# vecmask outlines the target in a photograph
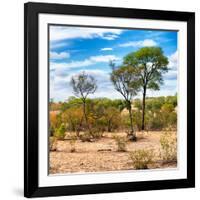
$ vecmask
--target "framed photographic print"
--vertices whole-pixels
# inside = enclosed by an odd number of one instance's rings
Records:
[[[102,7],[37,3],[25,3],[24,48],[25,83],[24,92],[25,110],[24,145],[24,196],[29,197],[34,197],[134,191],[195,187],[195,14],[191,12],[182,12]]]

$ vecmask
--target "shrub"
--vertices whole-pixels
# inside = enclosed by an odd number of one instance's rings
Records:
[[[75,145],[77,138],[76,136],[71,136],[69,143],[70,143],[71,149],[71,150],[69,151],[74,152],[76,151],[75,146]]]
[[[61,113],[60,115],[59,111],[50,111],[49,116],[50,134],[52,137],[55,133],[56,129],[58,129],[62,123],[61,117]]]
[[[92,137],[90,133],[87,131],[88,132],[84,132],[82,135],[81,133],[79,137],[82,142],[91,142],[92,141]]]
[[[59,128],[57,128],[54,135],[57,139],[62,139],[60,140],[64,139],[65,135],[65,125],[62,123]]]
[[[169,125],[170,127],[174,127],[176,130],[177,126],[177,113],[175,112],[171,112],[173,113],[170,113],[168,121],[169,121]]]
[[[135,169],[148,169],[148,165],[152,163],[153,161],[153,159],[154,155],[153,150],[149,150],[139,149],[141,150],[136,150],[130,153],[130,157],[132,161],[132,163]]]
[[[83,120],[83,116],[82,109],[79,105],[79,107],[71,107],[65,110],[62,114],[62,121],[66,123],[66,127],[68,131],[72,131],[76,132],[77,136],[79,136],[79,134],[81,126]]]
[[[165,161],[176,161],[177,159],[177,138],[170,133],[166,133],[162,135],[160,139],[161,151],[161,158]]]
[[[114,137],[114,138],[118,148],[118,151],[125,152],[126,150],[126,142],[127,142],[125,137],[115,136]]]
[[[97,127],[96,128],[94,127],[90,129],[90,134],[93,139],[98,139],[102,137],[103,133],[103,131],[101,131],[101,129]]]
[[[134,111],[133,114],[133,121],[137,128],[137,130],[139,130],[140,131],[142,127],[142,113],[139,111]]]

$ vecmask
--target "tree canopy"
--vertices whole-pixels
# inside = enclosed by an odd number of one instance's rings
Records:
[[[159,90],[159,85],[163,83],[163,73],[167,72],[168,70],[168,60],[166,56],[164,56],[162,49],[159,47],[143,47],[138,50],[138,51],[130,53],[126,56],[124,57],[123,64],[126,66],[132,66],[133,68],[137,68],[137,72],[140,77],[142,86],[146,85],[147,88],[155,90]]]
[[[96,81],[93,76],[89,75],[84,72],[81,73],[72,77],[70,82],[73,88],[73,89],[75,96],[79,97],[83,97],[81,98],[86,99],[89,94],[93,94],[96,91],[97,87]]]

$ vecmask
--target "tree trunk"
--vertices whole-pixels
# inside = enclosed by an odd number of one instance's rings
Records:
[[[89,126],[86,112],[86,102],[84,99],[83,104],[83,112],[85,120],[86,126],[89,132],[90,133],[91,133],[90,126]]]
[[[136,140],[136,136],[133,126],[133,119],[132,115],[131,102],[128,102],[128,109],[129,113],[130,123],[131,132],[130,133],[132,137],[131,140],[137,141]]]
[[[142,109],[142,128],[140,129],[144,130],[145,128],[145,107],[146,93],[146,86],[144,86],[143,91],[143,96]]]
[[[111,132],[111,122],[112,121],[108,120],[108,126],[107,131],[110,132]]]
[[[86,111],[86,103],[84,99],[83,104],[83,113],[85,120],[86,126],[88,126],[87,118]]]
[[[76,129],[76,134],[79,139],[80,136],[80,132],[82,124],[83,118],[83,116],[82,116],[79,124],[77,128]]]

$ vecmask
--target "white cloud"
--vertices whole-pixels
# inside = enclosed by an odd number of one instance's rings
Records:
[[[121,58],[119,58],[114,55],[100,55],[98,56],[91,56],[90,59],[91,61],[98,62],[108,62],[112,60],[115,60],[116,61],[120,59]]]
[[[169,72],[164,75],[165,82],[166,80],[176,80],[177,79],[177,71],[172,71],[172,70],[167,71]],[[166,83],[166,82],[165,83]]]
[[[112,48],[106,47],[108,48],[102,48],[101,51],[112,51],[114,49]]]
[[[50,48],[51,50],[63,47],[69,46],[69,43],[63,42],[51,42],[50,44]]]
[[[87,39],[98,38],[102,38],[108,40],[113,40],[117,38],[122,32],[124,30],[119,29],[115,29],[97,28],[89,28],[79,27],[81,28],[75,27],[67,27],[55,26],[51,26],[50,29],[50,41],[62,40],[67,39],[71,39],[80,38]]]
[[[118,34],[107,34],[109,35],[105,35],[101,38],[108,40],[116,40],[114,39],[118,38]]]
[[[178,51],[175,52],[168,57],[169,62],[168,67],[172,70],[177,70],[178,60]]]
[[[120,94],[115,90],[110,80],[109,72],[107,71],[96,69],[91,70],[89,69],[85,69],[87,70],[83,70],[85,73],[93,76],[97,82],[97,89],[95,93],[90,95],[89,97],[91,98],[100,97],[106,97],[114,99],[117,98],[122,98]],[[77,72],[71,72],[68,71],[68,74],[64,77],[55,76],[53,77],[55,78],[51,79],[50,88],[50,97],[57,101],[62,100],[62,101],[67,99],[69,97],[74,95],[73,92],[72,88],[70,85],[70,81],[72,76],[77,75]],[[83,71],[79,71],[78,73],[81,73]]]
[[[154,40],[150,39],[146,39],[144,40],[136,41],[132,41],[118,45],[121,47],[137,47],[152,46],[156,46],[157,44]]]
[[[169,70],[168,71],[163,77],[164,77],[164,85],[167,86],[168,86],[170,82],[170,80],[172,84],[172,81],[176,81],[177,80],[178,68],[178,51],[175,51],[174,53],[169,56],[168,57],[169,64],[168,65]],[[176,86],[176,85],[177,84],[173,85]]]
[[[59,74],[61,74],[60,72],[74,68],[84,67],[93,65],[100,62],[110,62],[108,61],[113,60],[117,61],[121,59],[120,58],[115,56],[116,55],[100,55],[96,56],[92,56],[87,59],[80,61],[72,61],[68,63],[62,63],[50,62],[50,68],[51,70],[54,69],[57,71],[59,71]]]
[[[50,59],[55,60],[59,60],[67,58],[71,57],[69,56],[71,55],[67,52],[59,52],[61,53],[54,52],[50,52]]]

